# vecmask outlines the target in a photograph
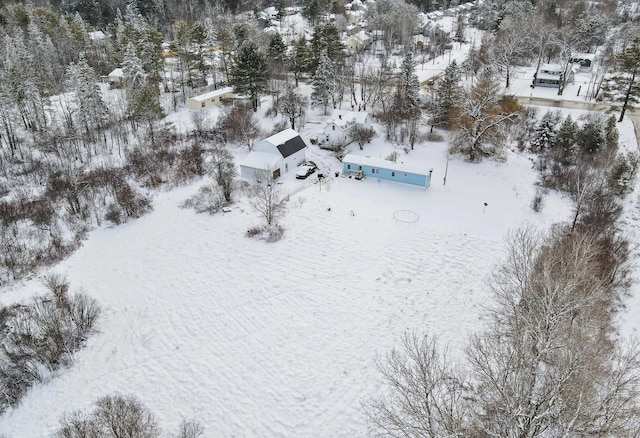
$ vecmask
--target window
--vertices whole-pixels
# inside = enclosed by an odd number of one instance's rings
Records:
[[[201,108],[205,108],[205,102],[201,102]]]
[[[379,169],[372,168],[372,174],[379,174]]]
[[[351,170],[349,169],[351,169],[351,165],[349,163],[347,166],[347,169]]]
[[[335,125],[332,125],[332,128],[335,132]]]
[[[393,177],[395,177],[395,173],[393,170],[391,173],[392,178]]]
[[[288,163],[285,163],[285,172],[289,171],[288,170]]]
[[[360,164],[358,167],[359,172],[360,171],[362,170],[362,166]]]
[[[406,173],[404,173],[404,177],[407,177],[409,175]]]

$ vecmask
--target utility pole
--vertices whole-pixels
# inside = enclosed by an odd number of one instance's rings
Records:
[[[448,171],[449,158],[449,154],[447,152],[447,158],[445,170],[444,176],[443,185],[446,186],[447,175]]]

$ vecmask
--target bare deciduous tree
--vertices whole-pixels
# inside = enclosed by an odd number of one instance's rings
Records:
[[[466,384],[455,364],[449,358],[446,350],[442,350],[433,337],[421,336],[414,332],[405,333],[401,348],[393,349],[386,357],[378,359],[377,365],[386,383],[385,392],[389,395],[383,396],[364,407],[370,423],[370,431],[373,436],[416,437],[428,437],[432,438],[460,436],[466,428],[470,412],[465,398],[467,391]]]
[[[498,85],[492,78],[484,76],[469,91],[464,93],[460,104],[451,111],[451,125],[454,131],[451,143],[451,151],[466,154],[470,161],[475,161],[485,156],[497,155],[506,137],[508,125],[518,119],[521,114],[521,107],[511,98],[500,95]]]
[[[201,423],[195,420],[191,419],[192,420],[183,419],[179,427],[177,432],[172,436],[175,438],[198,438],[204,435],[204,429]]]
[[[368,414],[372,430],[379,435],[403,437],[446,436],[508,437],[587,436],[631,437],[638,435],[640,422],[640,351],[636,343],[620,346],[612,333],[618,281],[614,279],[622,275],[619,263],[609,263],[609,249],[604,247],[602,236],[586,231],[568,233],[568,226],[561,226],[546,236],[531,229],[518,230],[509,236],[506,261],[494,274],[491,284],[495,303],[488,312],[487,329],[472,338],[466,349],[467,375],[445,359],[446,355],[433,341],[416,335],[406,336],[400,351],[394,350],[378,365],[386,382],[386,394],[369,405]]]
[[[309,99],[306,97],[296,92],[294,88],[288,87],[278,101],[278,108],[283,115],[289,119],[291,129],[295,129],[296,121],[304,118],[307,109],[309,105]]]
[[[226,202],[231,202],[233,193],[235,189],[236,185],[237,170],[232,155],[227,148],[220,146],[213,149],[211,155],[210,169],[216,182],[222,193]]]
[[[93,418],[100,431],[107,436],[118,437],[153,438],[160,436],[160,430],[154,417],[140,401],[135,397],[131,395],[114,395],[103,397],[97,400]]]
[[[268,226],[274,225],[284,212],[285,208],[285,200],[282,195],[280,187],[274,179],[271,173],[266,171],[256,173],[257,180],[251,185],[252,205],[264,218]]]

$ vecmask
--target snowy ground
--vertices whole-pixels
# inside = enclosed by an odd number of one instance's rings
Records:
[[[21,405],[0,419],[0,430],[15,436],[46,436],[55,430],[62,412],[88,408],[97,397],[117,391],[136,394],[157,415],[164,429],[174,428],[183,416],[196,418],[206,424],[206,436],[363,436],[366,430],[360,406],[380,383],[373,364],[375,355],[386,352],[407,329],[433,332],[457,349],[469,333],[479,329],[482,304],[487,304],[486,276],[501,257],[506,231],[527,224],[544,227],[568,215],[567,202],[554,195],[547,197],[542,214],[530,210],[535,175],[528,158],[510,153],[507,162],[473,164],[450,160],[446,187],[442,183],[446,161],[443,142],[422,145],[405,158],[434,168],[433,185],[426,190],[389,182],[335,178],[321,187],[310,180],[298,181],[288,174],[282,188],[292,194],[284,222],[285,239],[273,245],[243,237],[247,228],[261,221],[244,199],[234,206],[233,212],[208,217],[178,207],[201,183],[158,194],[153,213],[119,227],[95,230],[77,253],[54,269],[68,276],[74,290],[83,289],[101,303],[105,310],[100,331],[78,355],[75,365],[45,385],[34,388]],[[0,297],[5,302],[44,290],[38,277],[15,286]],[[393,219],[397,210],[410,210],[418,215],[418,221],[408,225]],[[388,154],[391,147],[380,140],[366,151],[371,156]]]
[[[424,143],[408,154],[379,138],[359,153],[383,158],[395,149],[412,164],[434,169],[431,187],[426,190],[389,182],[332,178],[320,187],[313,178],[299,182],[290,174],[283,177],[282,191],[291,194],[283,224],[286,231],[282,241],[270,244],[243,237],[246,230],[262,221],[242,196],[230,212],[208,217],[178,207],[207,180],[156,195],[153,212],[122,226],[94,230],[79,251],[52,270],[67,275],[73,291],[82,289],[100,302],[104,310],[99,333],[80,351],[72,368],[63,370],[50,383],[33,388],[21,405],[0,418],[0,431],[12,437],[48,437],[57,427],[61,414],[76,409],[89,409],[96,398],[117,392],[134,394],[156,414],[164,431],[176,428],[182,417],[197,419],[205,425],[206,436],[260,436],[343,437],[364,436],[366,428],[360,405],[377,390],[380,380],[374,365],[375,356],[387,352],[407,329],[433,332],[458,352],[467,335],[482,328],[482,307],[488,303],[487,277],[503,255],[505,235],[513,228],[530,225],[542,228],[569,217],[570,203],[554,193],[547,196],[541,213],[530,210],[536,176],[529,157],[509,152],[506,162],[465,163],[459,159],[449,160],[446,186],[442,183],[447,162],[444,143]],[[640,311],[640,277],[634,273],[635,284],[621,317],[621,332],[626,336],[640,331],[635,315]],[[2,290],[0,303],[10,303],[43,291],[42,274]],[[639,220],[638,191],[626,201],[625,229],[636,243]],[[336,159],[312,146],[308,155],[326,171],[341,169]],[[301,133],[308,140],[323,126],[322,119],[312,112]],[[638,148],[627,120],[619,126],[623,148]],[[187,110],[168,116],[182,132],[190,127]],[[410,224],[395,220],[394,213],[409,209],[419,220]],[[446,55],[430,65],[447,67]],[[514,80],[514,89],[525,83],[525,77]],[[542,94],[556,90],[536,88]]]

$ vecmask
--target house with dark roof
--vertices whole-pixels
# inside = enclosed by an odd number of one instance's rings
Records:
[[[266,172],[274,179],[278,179],[277,178],[302,164],[305,160],[307,146],[298,133],[292,129],[287,129],[278,133],[256,143],[253,149],[249,154],[240,164],[240,177],[250,180],[261,179]]]

